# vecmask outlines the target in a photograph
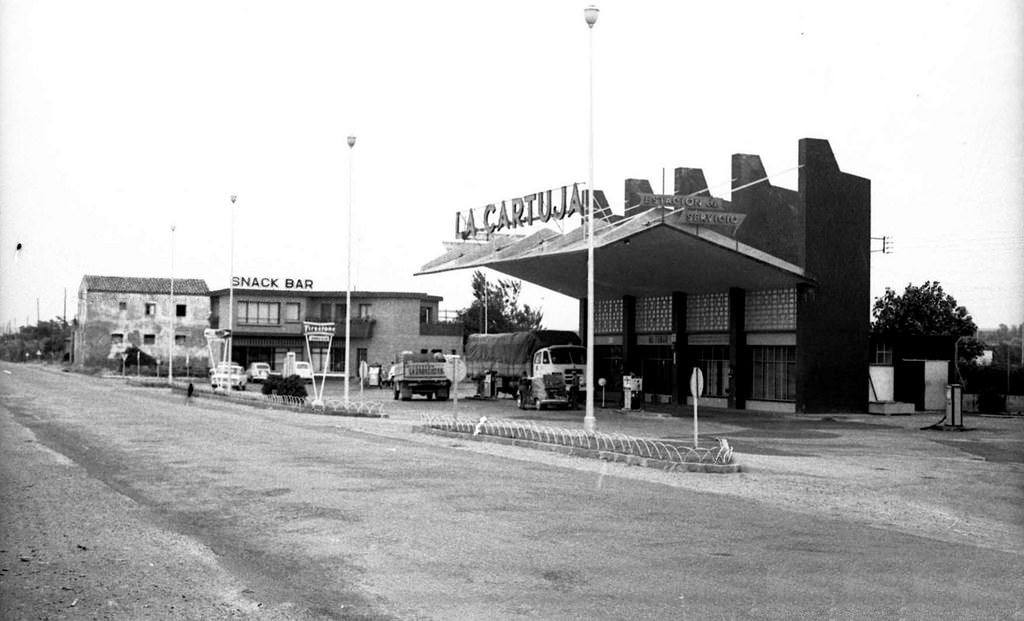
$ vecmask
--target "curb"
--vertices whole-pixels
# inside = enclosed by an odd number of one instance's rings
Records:
[[[237,398],[228,395],[205,391],[196,391],[191,398],[195,399],[200,398],[246,406],[264,410],[283,410],[297,413],[321,416],[331,416],[357,418],[388,419],[389,415],[385,413],[378,414],[326,411],[313,409],[309,404],[304,405],[281,403],[277,403],[255,399]],[[186,389],[176,385],[171,387],[171,391],[184,394]]]
[[[644,467],[670,472],[698,472],[714,474],[732,474],[746,471],[741,464],[710,464],[690,462],[681,463],[614,452],[533,441],[529,440],[486,435],[476,435],[433,428],[422,425],[414,425],[411,432],[473,441],[493,443],[547,451],[565,455],[589,458]]]

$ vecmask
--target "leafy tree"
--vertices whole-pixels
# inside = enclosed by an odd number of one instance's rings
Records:
[[[885,294],[876,300],[872,310],[873,317],[872,330],[875,334],[895,336],[931,336],[972,337],[959,343],[960,358],[970,360],[981,354],[984,345],[974,337],[978,329],[966,308],[958,304],[954,297],[944,292],[939,282],[926,281],[922,286],[908,284],[903,294],[897,294],[894,290],[887,288]]]
[[[487,333],[496,333],[535,329],[542,328],[543,312],[539,309],[535,310],[525,303],[520,306],[521,282],[510,279],[500,279],[495,283],[489,282],[481,270],[475,270],[472,277],[473,301],[470,307],[459,311],[459,317],[467,334],[484,332],[485,307]]]
[[[0,337],[0,355],[3,359],[17,361],[36,360],[38,351],[44,360],[60,360],[65,351],[65,339],[71,336],[71,326],[61,318],[56,318],[48,321],[40,321],[34,326],[21,326],[16,333],[6,334]]]

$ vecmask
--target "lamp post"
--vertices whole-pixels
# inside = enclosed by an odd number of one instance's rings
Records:
[[[589,66],[589,119],[588,136],[589,140],[588,159],[587,236],[587,301],[586,356],[587,378],[586,405],[584,421],[584,431],[589,433],[596,432],[596,420],[594,410],[594,305],[594,211],[593,207],[594,185],[593,77],[593,27],[598,18],[599,10],[596,6],[590,5],[584,9],[584,17],[588,28],[589,50],[588,58]]]
[[[228,327],[229,333],[225,343],[226,348],[224,361],[230,363],[233,359],[233,352],[232,350],[234,325],[233,327],[234,315],[233,291],[234,285],[234,227],[235,211],[234,206],[236,202],[237,196],[233,193],[230,197],[231,202],[230,223],[230,269],[228,321]],[[231,372],[229,366],[229,378]]]
[[[171,256],[170,281],[169,326],[168,361],[168,384],[173,386],[173,358],[175,338],[175,323],[174,282],[174,235],[176,227],[173,223],[170,228],[171,232]]]
[[[346,303],[345,326],[345,339],[344,390],[344,401],[347,405],[349,401],[349,386],[350,368],[349,364],[350,356],[350,334],[351,312],[351,275],[352,253],[351,249],[352,239],[352,191],[354,147],[357,138],[353,135],[349,135],[346,142],[350,148],[349,167],[349,193],[347,223],[347,262]]]

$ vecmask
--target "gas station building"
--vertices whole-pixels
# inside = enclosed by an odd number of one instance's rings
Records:
[[[594,379],[605,378],[610,392],[619,390],[627,372],[640,377],[647,402],[686,404],[691,369],[700,367],[706,380],[702,404],[740,409],[794,412],[866,412],[868,408],[870,277],[870,180],[841,171],[827,140],[801,139],[798,148],[798,190],[772,186],[758,155],[738,154],[732,156],[732,187],[729,201],[711,195],[701,168],[676,168],[673,195],[654,194],[647,180],[626,179],[623,213],[612,213],[601,191],[595,191],[595,247]],[[530,226],[585,213],[575,187],[533,194],[457,216],[457,239],[444,254],[424,265],[419,274],[485,267],[581,300],[579,334],[586,335],[587,245],[583,226],[562,232]]]

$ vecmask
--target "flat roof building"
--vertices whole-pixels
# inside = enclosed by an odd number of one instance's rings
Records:
[[[735,408],[804,412],[867,411],[870,295],[870,180],[841,171],[827,140],[801,139],[798,148],[799,189],[791,190],[772,185],[758,155],[738,154],[732,157],[732,189],[729,201],[712,195],[701,169],[677,168],[673,195],[655,194],[647,180],[626,179],[623,214],[613,214],[600,192],[595,192],[595,253],[594,378],[606,378],[610,390],[621,386],[622,375],[630,372],[643,378],[643,390],[650,401],[686,403],[690,373],[695,366],[705,374],[705,403]],[[564,188],[559,192],[536,193],[458,216],[457,238],[444,254],[422,267],[421,275],[483,266],[580,300],[579,335],[586,336],[587,245],[582,226],[562,233],[547,229],[527,231],[532,224],[582,214],[586,202]]]
[[[267,362],[276,370],[282,370],[287,353],[294,353],[297,360],[310,360],[317,374],[325,370],[330,374],[343,375],[345,370],[345,339],[346,291],[313,291],[311,281],[286,281],[279,279],[241,279],[237,282],[260,285],[210,291],[210,327],[229,328],[229,299],[233,294],[235,308],[232,335],[232,355],[234,361],[244,366],[254,362]],[[441,318],[439,305],[443,298],[423,293],[400,292],[351,291],[350,376],[357,376],[361,363],[385,365],[394,361],[402,352],[458,354],[462,352],[462,324]],[[326,343],[313,344],[307,357],[303,325],[306,321],[335,323],[335,330],[329,358]]]

